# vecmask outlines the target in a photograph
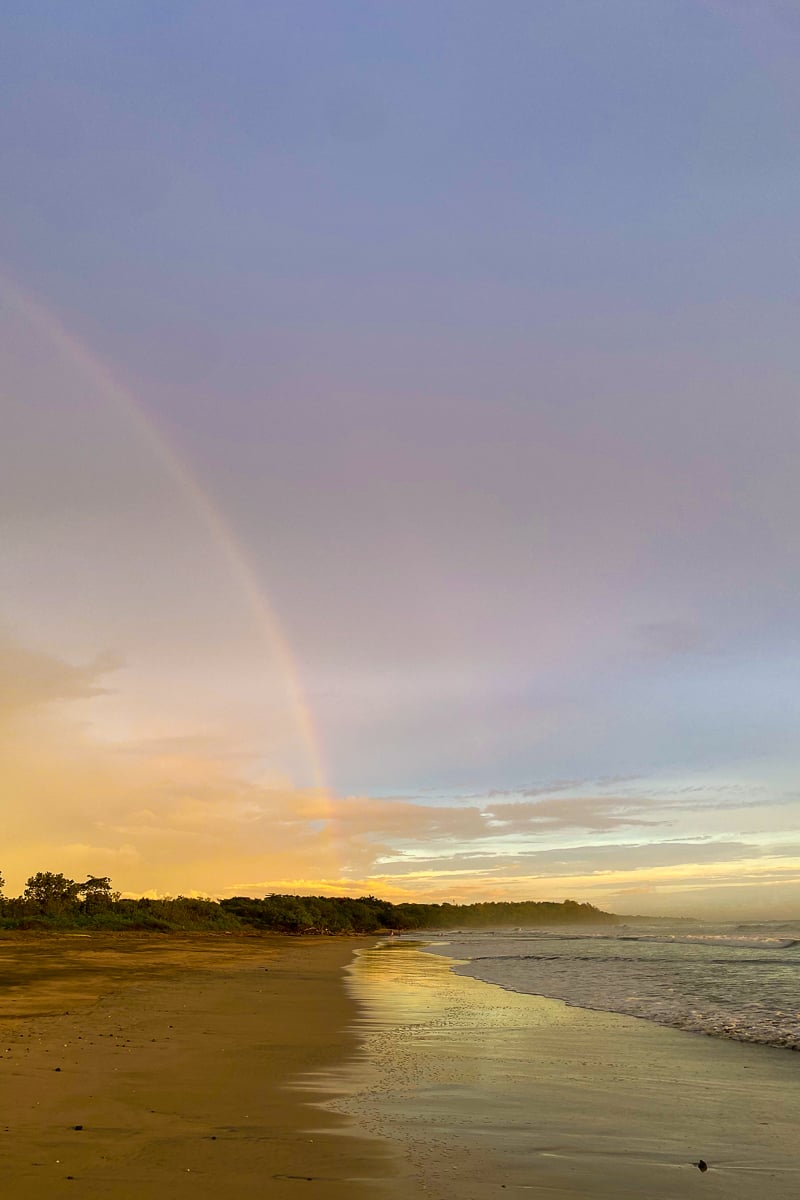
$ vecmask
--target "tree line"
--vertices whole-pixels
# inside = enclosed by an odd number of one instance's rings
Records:
[[[0,928],[56,929],[75,928],[152,931],[271,932],[294,934],[375,934],[415,930],[600,923],[614,922],[615,917],[586,902],[499,901],[468,904],[392,903],[370,895],[357,898],[274,894],[261,898],[239,896],[218,900],[182,896],[160,898],[124,898],[113,890],[109,876],[90,876],[81,883],[54,872],[39,872],[29,877],[22,895],[6,899],[2,894],[3,881],[0,875]]]

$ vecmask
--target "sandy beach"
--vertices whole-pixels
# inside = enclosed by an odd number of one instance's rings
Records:
[[[350,1072],[350,1097],[335,1103],[371,1132],[405,1145],[409,1174],[408,1193],[443,1200],[482,1200],[521,1193],[567,1200],[681,1200],[693,1196],[726,1200],[794,1200],[800,1189],[800,1057],[794,1052],[673,1030],[627,1016],[581,1009],[453,973],[453,961],[402,942],[360,950],[349,972],[349,989],[359,1003],[363,1058]],[[337,1070],[331,1084],[339,1094],[347,1083]],[[709,1166],[704,1173],[695,1165],[702,1158]]]
[[[484,1200],[523,1192],[565,1200],[677,1200],[696,1196],[716,1200],[791,1200],[800,1184],[796,1131],[800,1123],[800,1058],[794,1053],[666,1029],[625,1016],[588,1011],[457,975],[450,961],[407,943],[377,944],[373,940],[226,936],[80,935],[42,936],[23,934],[0,938],[0,1189],[17,1200],[82,1196],[88,1200],[273,1198],[328,1200]],[[706,1159],[707,1173],[692,1164]]]
[[[388,1145],[353,1135],[349,1118],[313,1106],[315,1091],[287,1084],[322,1070],[352,1052],[354,1039],[348,1029],[355,1007],[341,985],[342,968],[363,940],[66,934],[55,937],[24,934],[0,938],[0,1191],[16,1200],[52,1200],[79,1195],[87,1200],[139,1200],[143,1197],[193,1198],[268,1196],[283,1200],[307,1194],[323,1200],[386,1196],[396,1168]]]

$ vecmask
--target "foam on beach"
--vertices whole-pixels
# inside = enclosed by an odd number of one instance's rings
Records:
[[[452,934],[431,944],[428,950],[464,960],[456,969],[461,973],[518,992],[545,996],[587,1009],[620,1013],[688,1031],[795,1050],[800,1048],[800,944],[795,927],[754,926],[670,931],[661,928],[618,927],[605,931],[519,930],[472,931]]]
[[[336,1071],[336,1091],[350,1094],[334,1102],[367,1131],[405,1147],[409,1197],[424,1195],[432,1200],[477,1200],[529,1190],[561,1200],[617,1200],[621,1197],[654,1200],[697,1195],[727,1200],[795,1200],[800,1184],[795,1132],[800,1118],[800,1083],[796,1057],[776,1049],[694,1036],[612,1013],[587,1011],[533,995],[514,993],[456,973],[454,960],[425,952],[420,946],[395,940],[394,944],[359,952],[349,972],[349,986],[361,1012],[356,1027],[363,1045],[346,1078]]]

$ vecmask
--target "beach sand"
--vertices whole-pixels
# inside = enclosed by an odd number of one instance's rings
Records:
[[[800,1193],[800,1055],[679,1032],[614,1014],[589,1012],[453,974],[452,961],[401,942],[378,947],[373,940],[219,936],[43,935],[0,936],[0,1191],[14,1200],[125,1200],[248,1199],[293,1200],[488,1200],[525,1193],[556,1200],[788,1200]],[[705,1174],[692,1164],[702,1158],[710,1165]]]
[[[349,1087],[349,1099],[334,1102],[369,1131],[405,1145],[409,1196],[424,1195],[432,1200],[476,1200],[525,1194],[569,1200],[676,1200],[694,1196],[717,1200],[793,1200],[800,1192],[800,1056],[790,1051],[743,1044],[665,1028],[629,1017],[568,1007],[559,1001],[509,992],[491,984],[452,973],[453,961],[398,942],[358,952],[348,983],[361,1008],[362,1061],[334,1073],[330,1084],[339,1095]],[[709,1164],[705,1173],[694,1164],[702,1159]]]
[[[8,935],[0,937],[0,1193],[16,1200],[54,1200],[81,1195],[82,1200],[120,1200],[251,1197],[371,1200],[390,1196],[396,1165],[390,1146],[353,1135],[349,1118],[310,1105],[318,1096],[307,1087],[285,1086],[299,1076],[311,1076],[352,1052],[354,1039],[347,1031],[355,1006],[342,987],[342,968],[363,940],[160,935]]]

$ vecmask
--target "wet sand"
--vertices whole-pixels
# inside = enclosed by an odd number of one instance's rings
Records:
[[[89,935],[9,935],[0,936],[0,1193],[18,1200],[54,1200],[81,1195],[82,1200],[120,1200],[249,1197],[374,1200],[391,1196],[397,1165],[390,1146],[355,1134],[349,1118],[314,1106],[313,1075],[354,1052],[353,1003],[342,988],[342,969],[363,939],[240,938],[228,936]]]
[[[402,942],[382,948],[363,940],[111,935],[40,937],[0,936],[0,1190],[18,1200],[82,1196],[82,1200],[138,1200],[142,1197],[291,1200],[304,1195],[317,1200],[483,1200],[527,1192],[560,1200],[663,1200],[700,1196],[722,1200],[792,1200],[800,1191],[800,1055],[673,1031],[630,1018],[567,1007],[559,1002],[515,993],[451,972],[451,961]],[[710,1166],[703,1174],[692,1164],[702,1157]]]
[[[571,1008],[558,1001],[518,994],[451,972],[452,961],[401,942],[358,952],[348,986],[362,1009],[358,1026],[364,1039],[360,1060],[331,1074],[331,1085],[338,1093],[349,1087],[349,1097],[335,1101],[335,1109],[352,1114],[363,1128],[405,1146],[409,1173],[407,1194],[441,1200],[477,1200],[527,1193],[564,1200],[666,1200],[698,1196],[719,1200],[793,1200],[800,1192],[800,1054],[667,1029],[635,1018]],[[709,1164],[706,1173],[693,1164],[702,1158]]]

